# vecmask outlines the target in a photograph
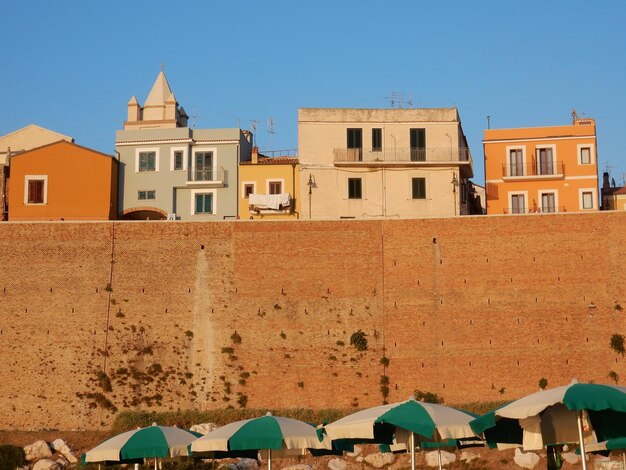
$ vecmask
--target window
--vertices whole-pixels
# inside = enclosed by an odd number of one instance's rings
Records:
[[[195,209],[194,213],[199,214],[213,214],[213,193],[195,193]]]
[[[373,128],[372,131],[372,151],[375,152],[381,152],[382,150],[382,129],[380,128]]]
[[[154,190],[142,190],[138,191],[138,199],[141,200],[155,200],[156,198],[156,191]]]
[[[195,171],[193,181],[213,181],[213,152],[209,151],[199,152],[195,153]]]
[[[412,178],[412,199],[426,199],[426,193],[425,178],[421,177]]]
[[[156,171],[156,152],[151,151],[149,152],[139,152],[139,159],[138,170],[139,172]]]
[[[589,147],[580,147],[580,163],[583,164],[590,164],[592,163],[591,158],[591,148]]]
[[[268,194],[274,195],[283,193],[282,192],[282,186],[281,181],[269,181],[268,184]]]
[[[183,151],[174,151],[174,170],[183,170],[184,156]]]
[[[44,204],[44,200],[45,180],[41,179],[31,179],[27,181],[27,204]]]
[[[250,194],[254,194],[254,184],[244,184],[244,198],[249,198]]]
[[[362,199],[362,178],[348,178],[348,199]]]
[[[590,191],[583,191],[582,194],[582,209],[593,209],[594,205],[593,204],[593,193]]]
[[[511,197],[511,214],[525,214],[525,195],[521,194],[512,194]]]
[[[550,175],[554,174],[553,169],[553,155],[552,148],[537,148],[538,155],[537,164],[537,175]]]
[[[509,176],[524,176],[523,157],[523,153],[522,149],[511,149],[509,152]]]
[[[348,128],[347,131],[347,161],[362,161],[362,129],[358,128]]]
[[[425,128],[416,128],[414,129],[410,129],[410,161],[426,161],[426,145]]]
[[[552,191],[549,193],[541,193],[541,211],[545,213],[552,213],[556,212],[555,195]]]

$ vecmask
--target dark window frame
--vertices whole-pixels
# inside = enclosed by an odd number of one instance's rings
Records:
[[[144,152],[139,152],[139,156],[138,169],[139,172],[149,172],[156,171],[156,151],[146,151]]]
[[[362,178],[348,178],[348,199],[362,199]]]
[[[184,152],[181,150],[178,150],[174,151],[174,170],[176,171],[180,170],[184,170]]]
[[[411,182],[412,188],[412,199],[426,199],[426,177],[413,177]]]
[[[28,182],[27,204],[44,204],[45,180],[41,179],[29,179]]]
[[[383,141],[382,128],[372,128],[372,151],[375,152],[381,152],[383,147]]]

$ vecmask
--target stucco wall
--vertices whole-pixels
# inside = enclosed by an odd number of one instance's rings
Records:
[[[625,375],[624,359],[609,348],[610,335],[623,332],[626,295],[623,260],[626,253],[625,212],[610,213],[482,217],[387,221],[185,223],[181,222],[51,223],[9,223],[0,225],[0,358],[0,428],[96,428],[111,421],[115,410],[238,407],[362,407],[381,403],[380,376],[389,376],[389,401],[405,399],[416,389],[437,393],[449,403],[513,398],[537,389],[539,379],[546,378],[550,387],[575,379],[607,382],[609,370]],[[359,353],[350,343],[350,336],[359,329],[367,334],[368,350]],[[103,387],[101,371],[105,369],[112,388]],[[390,361],[387,368],[380,361],[384,354]]]

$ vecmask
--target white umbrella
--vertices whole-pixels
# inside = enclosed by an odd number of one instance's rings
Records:
[[[271,450],[292,449],[331,449],[330,440],[320,440],[317,430],[313,425],[294,419],[283,417],[275,417],[269,413],[262,417],[234,422],[216,429],[194,441],[190,447],[193,452],[253,450],[268,450],[268,469],[271,469]]]
[[[475,416],[447,406],[417,401],[412,398],[406,401],[378,406],[357,412],[325,426],[325,430],[331,440],[340,439],[375,439],[375,426],[382,424],[391,425],[409,432],[411,452],[411,468],[415,470],[415,433],[430,441],[441,441],[449,439],[456,439],[476,437],[469,423]]]

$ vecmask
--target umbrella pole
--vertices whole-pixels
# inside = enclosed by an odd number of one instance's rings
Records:
[[[271,449],[268,449],[268,470],[271,470]]]
[[[438,447],[438,456],[439,470],[442,470],[442,465],[441,450],[439,446]],[[584,470],[586,470],[585,468]]]
[[[411,455],[411,470],[415,470],[415,447],[414,432],[411,431],[410,435]]]
[[[582,462],[582,466],[583,470],[587,470],[587,466],[585,448],[583,434],[582,415],[582,411],[578,411],[577,413],[578,431],[580,443],[580,450]]]

